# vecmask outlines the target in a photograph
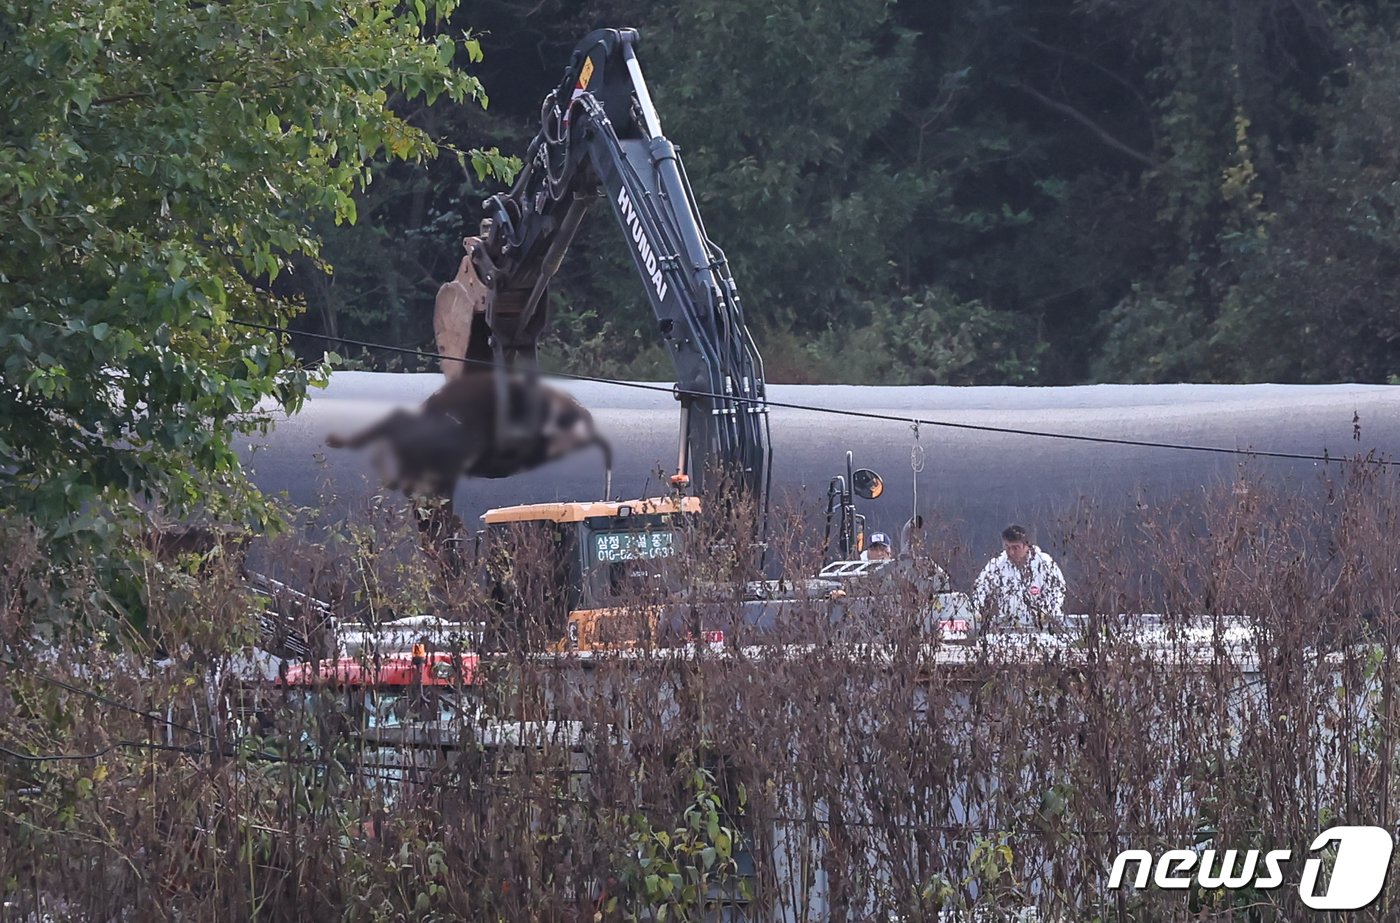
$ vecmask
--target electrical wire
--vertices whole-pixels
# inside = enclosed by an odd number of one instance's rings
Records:
[[[77,754],[29,754],[0,745],[0,754],[23,761],[34,763],[93,760],[119,749],[135,749],[178,752],[193,755],[209,755],[210,751],[203,748],[158,743],[152,741],[120,740],[93,752]]]
[[[13,660],[3,659],[0,664],[10,669],[25,673],[53,686],[91,699],[101,704],[150,720],[160,722],[163,726],[189,733],[213,741],[217,741],[216,737],[206,732],[171,721],[167,721],[160,713],[144,710],[116,700],[95,691],[81,687],[41,672],[29,671]]]
[[[42,672],[27,670],[18,663],[9,659],[0,659],[0,664],[10,669],[25,673],[45,683],[87,698],[104,705],[157,723],[166,728],[190,734],[198,738],[218,743],[219,739],[216,735],[169,719],[159,711],[148,711],[117,700],[96,691],[73,684]]]
[[[1341,456],[1245,449],[1067,433],[922,418],[911,418],[866,411],[827,408],[768,399],[716,394],[659,385],[565,372],[550,372],[555,377],[675,395],[679,393],[705,398],[876,421],[923,425],[950,429],[1120,446],[1328,463],[1356,462],[1381,467],[1400,466],[1400,461],[1369,456],[1353,459]],[[231,318],[234,325],[290,336],[296,336],[442,361],[454,361],[491,368],[494,362],[447,355],[422,350],[286,328]]]

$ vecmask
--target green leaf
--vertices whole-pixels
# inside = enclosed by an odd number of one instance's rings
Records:
[[[291,354],[247,351],[248,332],[224,328],[231,314],[284,325],[303,309],[302,292],[284,270],[303,256],[316,259],[334,222],[357,222],[360,185],[373,177],[386,143],[408,158],[433,156],[432,140],[390,102],[398,89],[465,100],[479,84],[453,68],[453,42],[423,28],[429,12],[450,13],[452,3],[346,5],[322,0],[292,0],[288,3],[22,4],[0,8],[5,50],[0,57],[0,82],[11,102],[6,144],[0,144],[0,198],[16,230],[0,253],[0,370],[24,405],[0,414],[0,445],[24,461],[0,480],[0,507],[9,519],[34,525],[61,580],[117,548],[104,515],[73,516],[76,508],[109,510],[125,526],[136,518],[117,514],[137,501],[174,517],[197,508],[267,523],[271,514],[239,467],[234,444],[266,422],[253,408],[262,396],[275,396],[293,409],[325,375],[298,368]]]

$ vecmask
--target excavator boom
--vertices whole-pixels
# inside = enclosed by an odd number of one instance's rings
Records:
[[[466,239],[467,255],[455,280],[442,287],[435,319],[441,349],[504,369],[533,369],[539,338],[549,322],[549,287],[590,206],[603,197],[622,231],[657,322],[658,332],[677,373],[676,394],[682,409],[676,483],[703,490],[706,478],[720,472],[765,510],[771,463],[762,361],[745,323],[738,292],[723,252],[705,233],[677,148],[664,136],[635,53],[638,37],[634,30],[596,30],[578,44],[558,86],[543,101],[540,131],[528,147],[523,169],[510,190],[487,199],[480,237]]]

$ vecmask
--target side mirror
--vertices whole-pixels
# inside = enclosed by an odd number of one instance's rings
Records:
[[[864,499],[872,500],[881,496],[884,489],[883,481],[873,469],[861,468],[852,473],[852,487],[855,493]]]

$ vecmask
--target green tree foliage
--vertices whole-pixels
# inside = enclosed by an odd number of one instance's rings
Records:
[[[929,290],[903,297],[891,304],[880,303],[871,308],[872,324],[849,335],[848,343],[825,343],[830,354],[848,353],[854,374],[861,379],[896,384],[941,384],[991,380],[1017,384],[1035,381],[1039,361],[1047,346],[1034,330],[1023,330],[1024,320],[1011,312],[993,310],[978,301],[963,301],[943,290]]]
[[[419,0],[407,5],[381,0],[239,0],[210,4],[157,0],[0,0],[0,99],[5,125],[0,141],[0,369],[0,509],[31,518],[57,534],[103,528],[102,515],[137,497],[180,511],[255,514],[234,450],[235,435],[257,426],[269,401],[294,411],[314,378],[276,337],[232,323],[236,319],[283,325],[299,308],[275,289],[293,257],[318,257],[317,220],[354,223],[377,156],[416,161],[437,152],[429,134],[405,120],[395,106],[439,97],[485,105],[480,83],[453,65],[480,54],[475,43],[436,25],[453,11],[453,0]]]
[[[1136,27],[1145,83],[1157,115],[1156,164],[1142,175],[1142,188],[1155,205],[1153,257],[1135,271],[1130,292],[1100,315],[1104,339],[1092,363],[1097,377],[1121,380],[1387,380],[1400,366],[1400,353],[1394,347],[1394,325],[1380,295],[1388,286],[1384,155],[1377,157],[1394,131],[1394,108],[1383,100],[1394,93],[1396,73],[1390,48],[1395,13],[1381,5],[1297,4],[1260,0],[1237,4],[1143,4],[1129,1],[1090,7]]]
[[[1241,269],[1238,284],[1225,296],[1211,342],[1226,376],[1286,378],[1315,382],[1393,377],[1400,369],[1400,316],[1394,305],[1395,285],[1400,276],[1400,156],[1400,54],[1390,36],[1372,34],[1357,37],[1348,79],[1324,111],[1319,140],[1301,149],[1297,164],[1283,179],[1276,206],[1267,210],[1254,234],[1240,236],[1236,250]]]
[[[392,161],[373,164],[373,183],[356,197],[359,220],[351,225],[326,216],[312,225],[323,243],[321,259],[298,258],[286,280],[286,289],[305,298],[309,312],[295,325],[336,336],[432,350],[432,313],[437,287],[455,275],[462,254],[461,239],[476,229],[467,225],[483,200],[498,188],[498,176],[512,176],[519,160],[502,158],[494,150],[477,153],[472,159],[442,157],[428,163]],[[395,111],[434,139],[490,138],[494,144],[522,153],[530,138],[525,129],[475,105],[463,105],[445,97],[434,102],[422,97],[416,100],[396,99]],[[367,356],[365,360],[388,360],[388,367],[436,368],[436,363],[402,355]]]
[[[963,319],[947,318],[898,355],[885,348],[915,326],[900,306],[977,301],[976,286],[934,282],[925,267],[939,266],[1024,220],[1006,201],[970,209],[956,202],[961,189],[994,180],[1010,143],[1005,121],[978,113],[961,32],[929,43],[896,16],[896,7],[884,0],[825,6],[791,0],[767,5],[762,14],[731,0],[641,10],[644,60],[666,133],[681,147],[707,230],[725,248],[775,379],[793,381],[968,381],[1001,365],[1020,366],[1017,354],[1037,352],[1034,323],[1013,339],[987,337],[984,345],[1005,344],[1005,351],[950,359],[944,354]],[[588,305],[597,316],[626,318],[616,332],[648,331],[646,308],[621,248],[612,248],[567,296]],[[932,77],[918,64],[921,54],[948,63]],[[977,123],[972,131],[957,121],[963,115]]]
[[[921,196],[903,194],[902,184],[927,185],[930,177],[901,176],[888,151],[877,147],[877,134],[890,121],[912,77],[912,35],[892,22],[886,0],[866,0],[827,6],[791,0],[768,4],[759,11],[741,0],[716,0],[682,5],[655,27],[647,44],[664,129],[682,146],[705,222],[728,253],[747,300],[762,307],[763,320],[802,332],[818,331],[841,321],[863,294],[886,285],[892,273],[885,244],[871,235],[869,216],[881,214],[893,239],[909,226],[909,206]]]
[[[1400,372],[1394,325],[1384,299],[1395,263],[1390,244],[1392,99],[1400,95],[1392,41],[1400,20],[1392,6],[1374,2],[1067,0],[926,4],[867,0],[835,5],[782,0],[758,8],[732,0],[650,3],[504,0],[463,11],[490,25],[487,86],[502,88],[489,123],[470,113],[474,128],[505,151],[519,152],[538,127],[538,105],[579,37],[600,24],[641,29],[640,58],[667,134],[681,148],[709,233],[726,251],[774,380],[955,383],[1210,380],[1386,380]],[[474,231],[488,183],[443,169],[427,193],[371,202],[373,224],[343,231],[344,263],[360,267],[337,279],[341,318],[366,337],[404,345],[427,343],[432,290],[455,270],[459,237]],[[555,286],[553,361],[567,368],[666,377],[649,310],[609,217],[590,217]],[[381,261],[360,259],[373,234],[382,233]],[[450,105],[431,117],[460,125]]]

